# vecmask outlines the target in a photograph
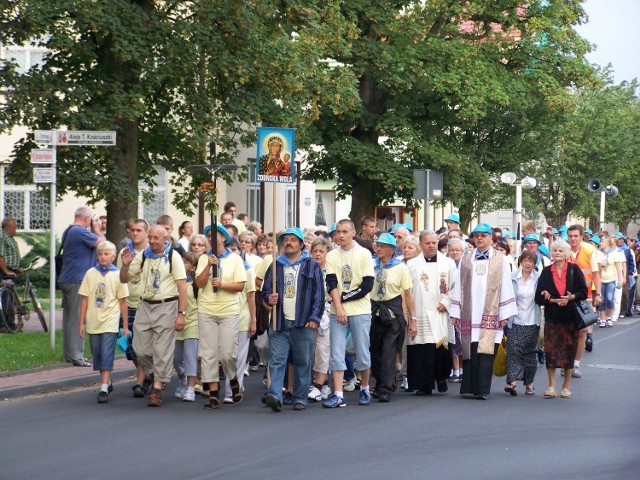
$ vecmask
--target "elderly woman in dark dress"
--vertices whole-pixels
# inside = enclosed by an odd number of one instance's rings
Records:
[[[549,387],[544,393],[545,398],[555,398],[557,394],[555,380],[555,368],[564,368],[564,379],[560,398],[571,398],[570,384],[578,342],[578,319],[573,302],[587,299],[587,289],[584,277],[579,267],[567,260],[571,258],[570,245],[565,241],[560,239],[553,242],[550,247],[553,263],[542,270],[537,286],[535,298],[536,303],[545,307],[545,318],[544,345],[546,357],[546,364],[549,380]]]

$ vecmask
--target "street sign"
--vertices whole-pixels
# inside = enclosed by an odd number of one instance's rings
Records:
[[[62,146],[112,146],[116,145],[116,131],[57,131],[57,145]]]
[[[55,168],[33,168],[34,179],[34,183],[55,183]]]
[[[35,143],[43,145],[54,145],[54,131],[48,130],[35,130],[34,135]]]
[[[56,164],[56,151],[53,149],[33,149],[31,152],[31,164]]]

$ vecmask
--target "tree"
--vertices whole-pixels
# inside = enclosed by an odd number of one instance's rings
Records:
[[[586,218],[599,218],[600,194],[587,191],[586,184],[591,179],[598,179],[604,188],[610,182],[620,189],[620,197],[606,200],[606,219],[620,224],[620,228],[626,230],[626,225],[640,213],[636,200],[640,194],[640,188],[636,180],[640,171],[636,161],[638,157],[638,100],[636,96],[637,82],[613,84],[610,70],[599,71],[599,82],[595,85],[577,90],[571,97],[571,105],[558,127],[558,141],[553,152],[536,163],[534,175],[538,180],[539,187],[531,194],[551,225],[563,225],[569,213]]]
[[[572,26],[582,21],[585,16],[579,2],[532,2],[477,0],[462,2],[366,1],[344,3],[341,14],[354,26],[347,31],[351,48],[343,55],[334,55],[337,61],[352,68],[357,76],[360,101],[358,107],[337,115],[326,107],[307,133],[306,141],[322,147],[310,153],[307,177],[313,179],[337,179],[338,199],[352,195],[351,219],[372,213],[376,205],[387,203],[399,198],[411,206],[412,168],[429,168],[445,170],[445,197],[458,206],[465,223],[490,200],[492,193],[492,175],[528,159],[518,157],[525,149],[533,150],[535,145],[528,145],[535,122],[552,122],[566,105],[567,86],[581,84],[591,78],[591,69],[583,58],[590,46],[576,34]],[[540,152],[528,155],[537,158]]]
[[[0,43],[7,45],[34,44],[49,49],[42,64],[31,68],[26,74],[19,74],[11,60],[0,63],[0,85],[5,96],[0,104],[0,132],[18,125],[47,130],[65,126],[71,130],[117,130],[117,148],[60,149],[58,157],[58,190],[60,195],[70,191],[106,202],[110,238],[120,238],[124,233],[121,221],[137,215],[138,179],[151,183],[157,165],[179,174],[178,186],[187,190],[176,202],[186,213],[193,210],[199,184],[207,175],[195,175],[192,183],[185,167],[206,162],[207,144],[213,140],[222,148],[221,161],[232,159],[239,146],[255,142],[254,125],[264,123],[295,127],[312,121],[319,115],[319,104],[339,114],[356,103],[355,84],[347,69],[334,69],[319,60],[345,49],[346,24],[334,2],[201,0],[195,1],[113,0],[106,2],[87,2],[83,0],[19,0],[0,6]],[[34,146],[32,135],[15,144],[12,174],[24,180],[29,176],[28,153]]]

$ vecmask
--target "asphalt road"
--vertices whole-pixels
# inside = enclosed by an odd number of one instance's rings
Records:
[[[217,411],[204,411],[200,398],[194,405],[173,399],[173,384],[165,391],[163,408],[148,408],[145,400],[131,397],[130,382],[118,383],[107,405],[96,404],[96,387],[0,402],[0,433],[3,439],[0,457],[0,479],[193,479],[326,479],[330,478],[373,479],[405,478],[454,479],[564,478],[573,479],[639,479],[640,471],[640,317],[620,320],[613,329],[596,330],[594,352],[583,357],[583,378],[572,381],[573,398],[546,400],[541,397],[546,385],[545,369],[539,367],[534,398],[525,396],[510,397],[502,391],[504,378],[494,378],[493,393],[487,402],[460,398],[457,385],[450,385],[449,393],[425,398],[397,392],[389,404],[357,405],[357,392],[347,394],[348,406],[337,410],[323,409],[320,404],[312,404],[302,413],[287,407],[279,414],[260,404],[262,371],[248,378],[246,399],[239,405],[224,405]]]

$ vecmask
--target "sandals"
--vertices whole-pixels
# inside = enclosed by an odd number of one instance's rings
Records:
[[[232,400],[234,404],[236,404],[240,403],[243,399],[243,394],[236,376],[234,378],[230,380],[230,384],[232,392]]]
[[[221,404],[221,403],[218,396],[217,395],[218,392],[214,392],[217,394],[214,396],[210,396],[207,402],[204,404],[203,408],[206,410],[211,410],[220,408]]]
[[[535,390],[533,386],[534,385],[530,385],[525,387],[526,389],[525,393],[527,394],[525,395],[535,395]]]
[[[554,387],[549,387],[544,393],[544,398],[555,398],[557,395],[556,391]]]
[[[571,398],[571,392],[569,389],[565,388],[563,388],[560,395],[560,398]]]
[[[517,387],[515,383],[509,383],[511,384],[507,384],[504,388],[504,391],[508,393],[512,396],[517,396]]]

